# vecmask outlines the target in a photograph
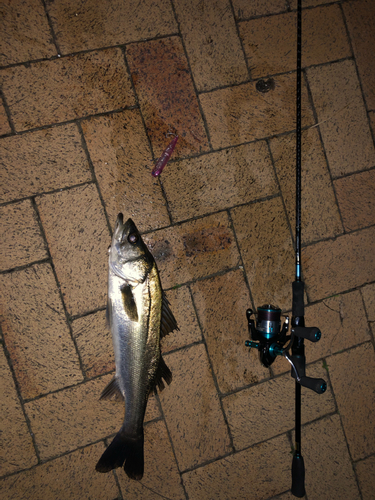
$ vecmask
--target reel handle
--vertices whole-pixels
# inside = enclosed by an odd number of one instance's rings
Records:
[[[303,338],[315,343],[316,342],[320,340],[321,336],[321,331],[316,327],[302,327],[296,326],[292,328],[291,332],[298,337]]]
[[[327,388],[327,385],[324,379],[318,378],[314,378],[310,377],[302,376],[299,381],[300,385],[310,389],[316,392],[317,394],[321,394],[325,392]]]

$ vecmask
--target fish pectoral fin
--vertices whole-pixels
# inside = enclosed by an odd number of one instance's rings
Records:
[[[123,304],[125,311],[130,320],[134,322],[138,322],[139,320],[137,308],[132,290],[132,287],[129,285],[125,285],[121,287],[121,291]]]
[[[176,320],[170,308],[170,304],[164,292],[163,291],[162,298],[161,324],[160,333],[160,338],[162,338],[170,333],[174,330],[179,330]]]
[[[124,399],[118,384],[117,378],[115,376],[104,389],[99,399],[101,400],[114,398],[115,400],[119,401],[123,401]]]
[[[157,387],[161,392],[165,387],[163,380],[169,385],[171,383],[172,379],[172,374],[170,370],[166,364],[161,355],[158,367],[155,374],[154,383],[152,387],[150,393],[153,389],[155,393]]]

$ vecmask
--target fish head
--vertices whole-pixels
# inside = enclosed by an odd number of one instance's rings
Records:
[[[139,232],[134,222],[130,218],[124,223],[123,218],[123,214],[119,213],[117,219],[111,245],[109,249],[109,264],[110,268],[114,274],[131,284],[143,283],[154,262],[152,255],[143,241]]]

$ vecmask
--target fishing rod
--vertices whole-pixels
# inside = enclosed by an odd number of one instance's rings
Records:
[[[269,367],[278,356],[284,356],[291,365],[291,375],[295,380],[295,442],[292,465],[292,484],[291,491],[293,495],[300,498],[305,495],[305,471],[304,462],[301,450],[301,385],[321,394],[326,391],[327,385],[323,379],[307,377],[305,373],[306,369],[306,363],[304,341],[317,342],[321,337],[321,333],[318,327],[306,327],[304,317],[304,284],[302,280],[301,259],[301,122],[302,39],[302,0],[298,0],[297,19],[297,75],[296,98],[296,216],[295,239],[295,279],[292,284],[292,311],[291,334],[287,335],[289,327],[289,319],[287,315],[281,328],[281,309],[271,304],[266,304],[257,308],[257,313],[250,309],[246,311],[249,331],[252,340],[247,340],[244,345],[258,349],[260,361],[265,367]]]

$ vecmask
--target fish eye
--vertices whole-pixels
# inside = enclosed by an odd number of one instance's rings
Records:
[[[136,244],[138,241],[138,235],[135,233],[130,233],[128,237],[128,239],[129,243],[134,244]]]

